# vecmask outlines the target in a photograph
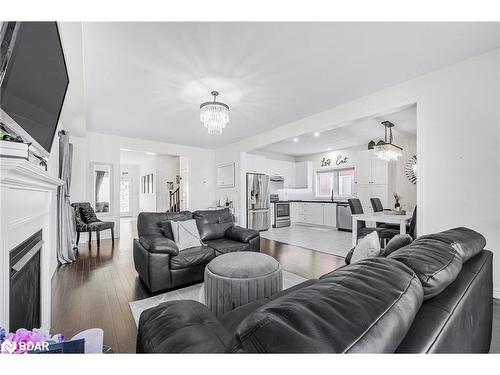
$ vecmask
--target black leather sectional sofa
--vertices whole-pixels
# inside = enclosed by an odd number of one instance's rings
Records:
[[[486,243],[482,235],[467,228],[458,228],[423,237],[385,257],[371,258],[340,268],[317,279],[308,280],[269,298],[257,301],[230,311],[218,319],[202,303],[187,300],[167,302],[143,312],[139,324],[137,347],[138,353],[177,353],[181,352],[212,353],[252,352],[265,353],[441,353],[485,353],[489,351],[492,326],[492,252],[483,249]]]
[[[134,239],[133,248],[133,253],[135,268],[143,282],[152,293],[174,288],[185,284],[203,281],[205,265],[218,255],[229,252],[242,251],[260,251],[260,239],[258,231],[247,229],[234,225],[232,213],[227,209],[190,212],[186,211],[174,213],[155,213],[143,212],[138,215],[137,225],[139,239]],[[205,246],[195,247],[179,251],[173,239],[169,221],[181,221],[195,218],[202,242]]]

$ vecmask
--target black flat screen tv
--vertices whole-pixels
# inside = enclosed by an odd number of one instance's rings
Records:
[[[0,80],[0,108],[27,134],[20,134],[46,151],[47,156],[50,151],[69,82],[64,55],[60,38],[57,22],[5,22],[2,28],[2,61],[0,61]]]

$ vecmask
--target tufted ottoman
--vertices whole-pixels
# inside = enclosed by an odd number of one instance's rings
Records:
[[[282,269],[280,263],[270,256],[265,254],[254,252],[234,252],[221,255],[212,260],[205,268],[204,293],[206,306],[217,316],[221,316],[225,313],[238,307],[263,298],[271,296],[282,290]]]

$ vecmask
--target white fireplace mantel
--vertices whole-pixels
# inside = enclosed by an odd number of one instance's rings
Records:
[[[44,243],[41,250],[41,273],[40,277],[41,287],[41,324],[43,328],[50,330],[51,289],[51,278],[57,266],[56,252],[57,242],[57,188],[65,182],[51,176],[47,172],[25,160],[5,158],[0,158],[0,315],[0,326],[9,329],[9,296],[10,282],[9,251],[42,228]]]

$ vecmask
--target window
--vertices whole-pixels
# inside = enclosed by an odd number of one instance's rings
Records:
[[[347,169],[344,169],[316,172],[316,197],[330,197],[333,190],[333,196],[340,197],[352,196],[354,193],[354,168]]]

